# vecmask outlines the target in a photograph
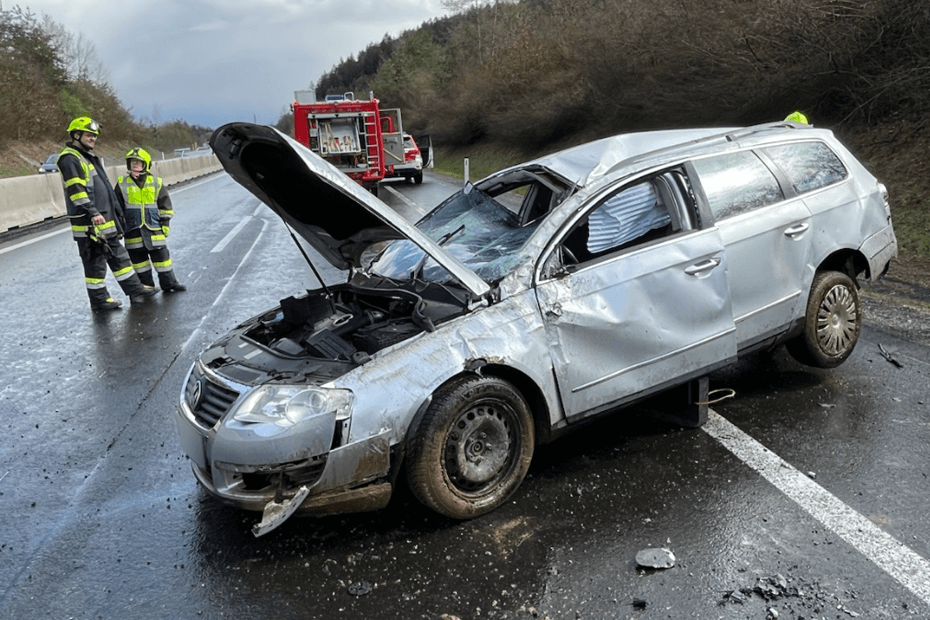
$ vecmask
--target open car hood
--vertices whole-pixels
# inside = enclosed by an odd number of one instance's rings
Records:
[[[269,207],[337,269],[360,268],[360,260],[365,249],[375,242],[404,238],[409,239],[446,270],[476,298],[486,294],[490,286],[458,259],[442,249],[438,244],[393,210],[338,169],[299,143],[272,127],[234,121],[219,128],[211,135],[210,144],[227,173]]]

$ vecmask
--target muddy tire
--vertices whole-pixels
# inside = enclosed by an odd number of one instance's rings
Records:
[[[852,353],[858,341],[861,329],[861,310],[856,282],[843,272],[827,271],[815,275],[808,301],[802,334],[785,343],[787,350],[797,361],[814,367],[833,368],[844,362]]]
[[[407,480],[412,493],[422,504],[443,515],[457,519],[473,518],[497,508],[517,490],[528,470],[534,449],[535,437],[532,415],[521,394],[508,382],[493,377],[465,377],[452,382],[436,393],[408,445]]]

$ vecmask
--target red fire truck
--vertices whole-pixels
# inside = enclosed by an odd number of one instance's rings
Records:
[[[393,173],[393,164],[404,164],[404,145],[400,109],[381,109],[378,100],[372,96],[367,100],[356,99],[354,93],[346,93],[342,95],[328,95],[324,101],[315,101],[314,91],[296,91],[293,106],[296,140],[303,144],[340,169],[368,190],[377,195],[378,185],[385,177]]]

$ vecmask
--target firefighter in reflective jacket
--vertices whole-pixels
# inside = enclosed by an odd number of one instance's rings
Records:
[[[154,289],[145,287],[133,270],[129,256],[119,240],[123,230],[120,226],[121,215],[117,197],[100,160],[93,152],[99,132],[99,125],[89,117],[80,117],[73,120],[68,127],[70,139],[59,155],[57,162],[64,188],[65,200],[73,234],[83,263],[86,286],[92,308],[106,310],[118,309],[122,303],[109,295],[105,280],[108,265],[123,291],[133,303],[142,301],[158,293]]]
[[[150,287],[154,285],[152,270],[153,263],[162,290],[167,293],[185,291],[186,287],[176,279],[167,245],[170,220],[173,214],[171,201],[162,179],[151,173],[151,158],[148,152],[141,148],[135,148],[126,154],[128,177],[120,176],[117,181],[117,195],[123,210],[127,232],[125,242],[134,269],[142,282]]]

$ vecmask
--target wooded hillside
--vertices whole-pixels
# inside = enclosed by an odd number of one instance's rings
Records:
[[[780,119],[794,109],[805,110],[816,124],[839,126],[870,126],[899,119],[923,119],[930,110],[930,3],[905,0],[654,0],[648,3],[625,0],[525,0],[518,2],[447,2],[470,8],[448,19],[432,21],[393,40],[387,38],[334,67],[317,81],[317,94],[373,91],[386,105],[402,107],[407,130],[431,133],[446,145],[465,145],[491,140],[529,152],[548,146],[625,131],[686,126],[741,125]]]

